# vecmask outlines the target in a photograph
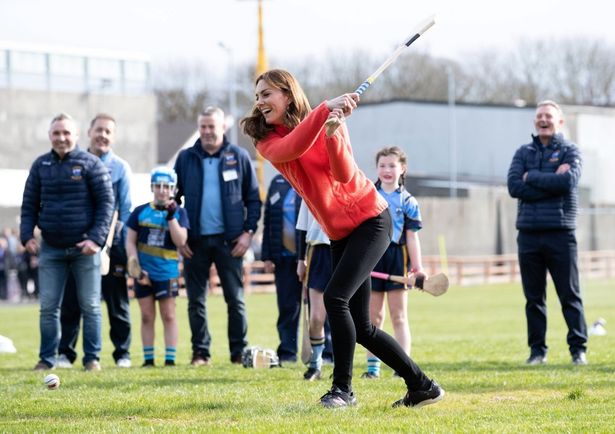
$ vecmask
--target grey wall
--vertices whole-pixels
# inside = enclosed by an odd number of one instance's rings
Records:
[[[419,233],[424,255],[438,255],[440,251],[439,238],[444,239],[447,255],[485,255],[517,253],[516,241],[517,231],[515,227],[517,202],[509,196],[506,187],[477,187],[469,189],[469,197],[456,199],[425,197],[418,198],[423,220],[423,228]],[[612,229],[615,212],[615,208],[595,210],[587,206],[587,191],[583,189],[580,193],[581,209],[578,218],[576,231],[579,250],[615,250],[615,233]]]
[[[471,190],[468,198],[459,199],[439,198],[418,198],[423,220],[423,228],[419,233],[422,249],[424,255],[436,255],[440,253],[439,239],[444,240],[447,254],[452,255],[487,255],[499,253],[512,253],[516,251],[514,226],[516,211],[516,203],[510,198],[504,188],[480,188]],[[497,236],[498,224],[500,228],[502,243],[501,247],[497,246]],[[500,209],[500,224],[498,220],[498,205]]]
[[[118,122],[116,152],[127,160],[135,172],[148,172],[156,165],[157,157],[156,100],[154,95],[136,96],[100,95],[4,89],[0,89],[0,154],[0,168],[21,169],[28,169],[35,158],[49,150],[50,146],[47,134],[50,120],[55,115],[61,112],[67,112],[78,121],[81,131],[79,145],[84,148],[88,146],[87,131],[90,119],[98,112],[106,112],[115,117]]]
[[[409,161],[409,172],[416,175],[448,176],[451,168],[450,112],[447,104],[407,102],[361,105],[347,121],[357,164],[371,177],[375,174],[375,154],[381,147],[397,145],[406,151]],[[504,181],[514,152],[521,145],[529,142],[533,127],[534,108],[499,107],[464,105],[456,105],[454,111],[456,139],[458,176],[469,175],[473,177]]]
[[[453,147],[457,149],[457,175],[460,180],[467,178],[504,184],[511,159],[518,147],[529,142],[534,131],[533,122],[535,107],[524,108],[457,104],[452,111],[446,103],[426,103],[405,101],[377,104],[361,105],[347,121],[357,164],[372,178],[375,173],[374,154],[383,146],[397,145],[406,151],[409,159],[409,174],[438,178],[450,176]],[[579,185],[589,190],[589,201],[600,206],[615,205],[615,185],[612,181],[612,171],[615,166],[615,108],[576,106],[563,106],[564,116],[564,135],[579,146],[583,161],[583,172]],[[450,138],[451,127],[456,132],[453,144]]]

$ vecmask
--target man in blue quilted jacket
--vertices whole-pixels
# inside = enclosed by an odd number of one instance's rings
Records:
[[[75,121],[68,114],[59,114],[50,123],[49,134],[52,150],[36,159],[31,168],[26,183],[22,202],[20,231],[22,243],[31,254],[39,253],[40,315],[40,326],[41,342],[38,362],[34,370],[54,369],[60,336],[60,307],[68,275],[71,269],[76,282],[78,300],[83,316],[83,364],[87,371],[100,371],[99,355],[101,347],[101,308],[100,251],[105,242],[111,221],[114,205],[113,191],[109,171],[98,157],[77,148],[78,132]],[[41,229],[42,241],[39,245],[33,234],[36,225]]]
[[[519,148],[514,155],[508,174],[508,188],[511,196],[518,199],[518,209],[516,226],[518,230],[518,255],[523,288],[526,299],[526,314],[530,355],[526,363],[532,365],[544,364],[547,360],[546,329],[547,320],[546,303],[546,277],[548,271],[552,277],[568,329],[567,341],[574,365],[587,365],[586,352],[587,330],[579,283],[577,260],[577,245],[575,233],[578,207],[578,184],[581,173],[581,158],[578,148],[564,138],[561,132],[564,122],[562,110],[555,102],[547,100],[538,103],[534,121],[536,133],[532,142]]]
[[[101,285],[102,295],[107,308],[110,329],[109,336],[114,348],[112,355],[117,366],[126,368],[131,366],[130,352],[131,336],[130,306],[127,286],[125,241],[127,228],[126,224],[130,216],[132,207],[130,189],[131,169],[127,162],[118,156],[114,151],[117,123],[114,117],[105,113],[97,113],[91,121],[87,133],[89,141],[88,152],[99,157],[110,173],[115,203],[114,209],[118,211],[118,221],[114,228],[114,235],[109,253],[110,261],[108,274],[102,276]],[[61,335],[57,368],[72,368],[72,363],[77,359],[76,345],[80,328],[81,312],[77,298],[74,279],[70,277],[64,293],[61,312]]]

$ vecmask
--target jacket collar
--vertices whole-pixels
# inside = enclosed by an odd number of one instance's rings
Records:
[[[548,145],[546,146],[547,148],[556,149],[560,148],[565,142],[564,137],[562,133],[555,133],[552,137]],[[537,135],[532,134],[532,138],[533,144],[539,148],[539,149],[543,146],[542,143]]]
[[[208,154],[203,150],[200,138],[198,138],[192,148],[189,149],[193,152],[194,152],[201,158],[213,155]],[[225,134],[223,137],[223,142],[221,147],[220,148],[213,156],[216,156],[218,155],[226,149],[230,144]]]
[[[382,190],[384,193],[384,191],[382,188],[382,183],[380,179],[377,179],[374,183],[376,188],[379,190]],[[400,185],[393,191],[400,193],[406,190],[404,185]]]
[[[103,154],[99,157],[103,162],[107,162],[111,157],[112,159],[113,151],[114,150],[109,150],[108,152]],[[90,152],[89,150],[88,148],[88,152]],[[95,155],[96,157],[96,154],[92,154]]]
[[[64,155],[64,158],[60,158],[59,154],[53,149],[51,149],[51,154],[54,159],[63,161],[66,160],[70,159],[72,155],[75,155],[80,149],[78,145],[76,145],[74,149],[68,152]]]

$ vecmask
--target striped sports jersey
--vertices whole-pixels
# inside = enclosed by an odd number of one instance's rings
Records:
[[[137,232],[137,244],[139,264],[148,273],[151,280],[156,281],[163,281],[179,277],[178,260],[179,255],[170,235],[166,219],[167,210],[157,210],[152,202],[138,206],[132,211],[127,226]],[[178,207],[175,216],[181,227],[189,228],[188,218],[185,209]]]
[[[417,200],[404,188],[401,187],[390,193],[385,192],[382,188],[378,188],[378,192],[385,198],[389,205],[388,209],[392,219],[393,227],[392,242],[399,244],[405,244],[405,230],[419,231],[422,227],[422,218]]]

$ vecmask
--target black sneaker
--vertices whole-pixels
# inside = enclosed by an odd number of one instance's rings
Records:
[[[334,384],[331,389],[325,394],[320,398],[320,403],[323,407],[328,408],[340,408],[352,406],[355,406],[357,402],[354,392],[345,392],[336,386]]]
[[[547,359],[546,355],[538,354],[533,354],[526,360],[526,364],[534,366],[543,364],[547,363]]]
[[[154,360],[145,360],[141,367],[146,368],[151,368],[155,367],[155,365]]]
[[[415,392],[408,391],[404,398],[397,401],[393,404],[393,407],[398,407],[402,406],[418,408],[427,405],[436,403],[443,399],[445,392],[436,382],[432,380],[429,390],[419,391],[413,391]]]
[[[364,372],[361,376],[361,378],[366,379],[376,379],[380,378],[380,376],[379,374],[367,371],[368,372]]]
[[[165,360],[165,362],[164,366],[167,367],[175,367],[176,365],[174,360]]]
[[[315,368],[308,368],[308,369],[304,374],[303,376],[305,380],[309,381],[313,381],[321,379],[321,372],[319,369]]]

